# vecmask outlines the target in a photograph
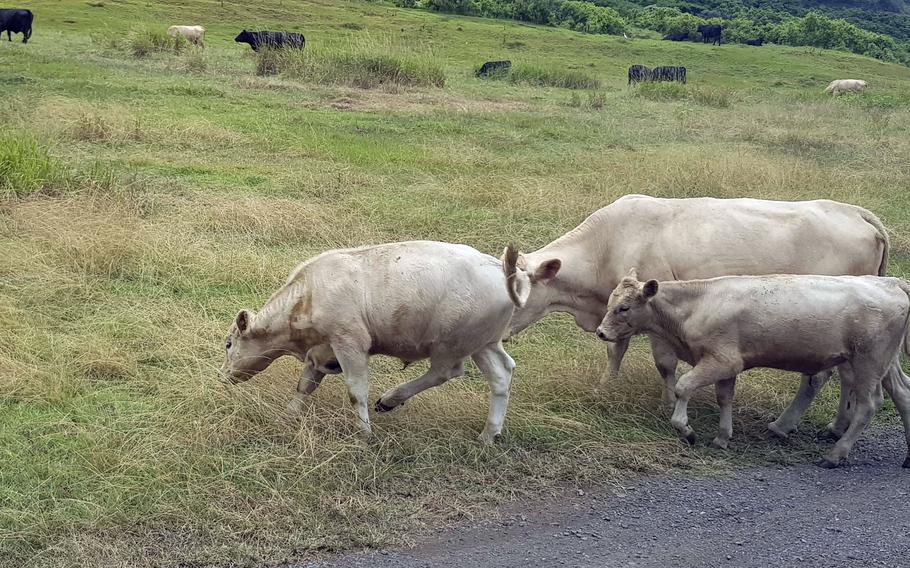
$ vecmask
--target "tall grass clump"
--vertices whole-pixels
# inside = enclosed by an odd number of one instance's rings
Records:
[[[563,69],[555,67],[513,66],[507,77],[513,83],[519,83],[534,86],[543,86],[573,89],[583,89],[594,90],[601,88],[601,81],[595,77],[581,71]]]
[[[24,134],[11,132],[0,134],[0,198],[24,197],[40,191],[61,176],[57,163],[49,156],[47,149],[32,138]]]
[[[163,31],[144,29],[139,29],[131,31],[127,37],[126,44],[128,49],[134,57],[141,58],[147,57],[154,53],[180,53],[186,48],[188,44],[186,39],[179,35],[172,37]]]
[[[304,50],[285,49],[281,50],[260,50],[257,54],[257,75],[274,75],[279,74],[321,84],[350,86],[367,89],[384,86],[433,87],[444,87],[446,78],[444,70],[431,55],[414,53],[391,46],[370,41],[356,41],[341,47],[308,47]]]

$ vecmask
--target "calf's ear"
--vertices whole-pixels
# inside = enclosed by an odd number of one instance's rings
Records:
[[[240,333],[244,333],[249,327],[250,319],[250,313],[246,310],[241,310],[237,315],[235,320],[235,324],[237,328]]]
[[[546,283],[555,278],[561,267],[561,259],[551,259],[546,261],[545,261],[538,266],[534,272],[533,280],[542,283]]]
[[[627,277],[631,278],[637,281],[638,280],[637,271],[634,267],[629,270]]]
[[[658,291],[659,285],[657,280],[651,279],[644,283],[642,287],[642,295],[645,300],[649,300],[655,296]]]

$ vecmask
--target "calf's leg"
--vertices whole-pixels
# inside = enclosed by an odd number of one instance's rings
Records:
[[[905,437],[908,448],[908,453],[903,465],[904,468],[910,468],[910,379],[902,372],[898,359],[892,365],[883,381],[883,385],[891,397],[901,418],[905,433]]]
[[[303,410],[305,399],[319,386],[326,375],[322,372],[317,370],[310,362],[305,365],[304,371],[298,383],[297,390],[294,397],[289,403],[287,408],[289,413],[294,414],[298,414]]]
[[[855,405],[850,418],[850,425],[834,446],[817,464],[822,467],[829,468],[837,467],[848,455],[854,444],[871,420],[875,412],[874,393],[876,389],[875,384],[881,381],[883,372],[871,365],[853,363],[853,365],[843,364],[838,369],[842,380],[852,391],[854,395]]]
[[[790,404],[776,420],[768,424],[768,429],[777,436],[783,438],[796,430],[805,413],[820,390],[833,374],[832,369],[812,375],[802,374],[798,392]]]
[[[736,381],[736,377],[719,381],[715,384],[716,396],[720,411],[719,424],[719,428],[718,433],[712,443],[716,447],[723,449],[727,449],[733,433],[732,414],[732,403],[734,395]]]
[[[481,350],[472,355],[472,359],[487,379],[491,390],[491,398],[490,407],[486,424],[478,439],[485,445],[492,445],[502,430],[508,407],[512,375],[515,368],[515,362],[502,347],[501,343],[497,343]]]
[[[462,375],[464,371],[464,360],[438,359],[433,358],[427,372],[418,378],[391,389],[382,395],[375,405],[375,411],[380,412],[389,411],[400,405],[413,396],[430,388],[438,386],[452,378]]]
[[[608,357],[608,369],[606,373],[602,375],[598,389],[608,389],[609,381],[618,377],[619,371],[622,361],[629,346],[630,340],[626,339],[612,343],[607,343]]]
[[[344,380],[348,390],[350,401],[357,417],[356,422],[361,431],[361,437],[368,440],[372,435],[368,411],[369,378],[368,353],[349,347],[337,347],[333,345],[335,355],[344,375]]]
[[[655,336],[649,336],[653,358],[658,371],[662,378],[665,385],[662,394],[662,400],[668,407],[672,408],[676,401],[675,390],[677,380],[676,375],[676,371],[678,363],[678,359],[672,347],[664,341]]]
[[[688,424],[687,408],[690,398],[698,388],[719,382],[734,377],[738,374],[738,369],[733,369],[728,365],[720,363],[710,359],[701,359],[695,367],[683,375],[675,385],[676,403],[671,422],[683,439],[690,445],[694,445],[696,438],[693,430]]]

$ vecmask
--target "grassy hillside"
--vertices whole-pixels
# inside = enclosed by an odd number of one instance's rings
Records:
[[[506,500],[540,496],[568,483],[608,484],[630,475],[674,469],[716,470],[747,462],[809,460],[821,451],[812,434],[832,417],[835,389],[827,388],[800,436],[784,444],[764,440],[764,424],[783,409],[795,388],[794,376],[750,372],[737,392],[734,446],[728,453],[680,446],[659,403],[659,385],[643,344],[635,343],[620,379],[605,394],[592,392],[605,361],[605,348],[564,317],[551,317],[507,346],[519,365],[504,437],[493,450],[475,443],[487,409],[487,389],[476,370],[373,420],[377,442],[366,449],[355,443],[344,388],[327,380],[300,422],[288,421],[283,412],[301,369],[285,360],[247,384],[229,389],[216,381],[223,335],[238,307],[259,307],[298,261],[328,248],[414,238],[463,242],[495,254],[510,240],[533,250],[623,194],[742,196],[788,199],[831,198],[864,205],[879,214],[892,231],[896,275],[910,269],[910,69],[843,53],[775,47],[706,46],[588,36],[561,30],[404,10],[374,3],[268,0],[254,10],[234,2],[34,1],[35,33],[30,44],[0,42],[0,385],[0,566],[197,566],[277,562],[319,551],[407,543],[434,523],[478,518]],[[314,55],[336,62],[349,53],[384,55],[387,61],[417,61],[443,74],[445,86],[354,88],[364,68],[351,65],[346,77],[324,78],[300,61],[293,75],[258,76],[254,55],[231,39],[243,27],[302,30]],[[580,72],[601,82],[597,91],[474,79],[473,67],[501,57],[536,73]],[[206,51],[132,55],[142,29],[160,30],[171,23],[204,24],[208,29]],[[628,89],[624,71],[631,64],[688,66],[690,83]],[[375,360],[370,397],[419,373],[418,365],[399,372],[397,361]],[[713,436],[718,415],[710,392],[692,405],[693,422],[703,442]],[[830,79],[866,78],[870,93],[831,100],[821,93]]]

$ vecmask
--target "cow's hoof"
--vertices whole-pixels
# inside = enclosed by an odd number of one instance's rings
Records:
[[[784,430],[778,426],[776,422],[772,422],[767,425],[767,427],[770,433],[775,437],[781,439],[785,439],[789,436],[789,432]]]
[[[717,436],[712,442],[712,446],[718,449],[727,450],[729,446],[729,440],[724,439]]]
[[[478,436],[478,440],[486,447],[492,447],[495,443],[500,434],[490,434],[485,431]]]
[[[695,431],[688,427],[686,432],[680,432],[680,438],[690,446],[694,446],[696,444],[697,438],[694,432]]]
[[[839,432],[834,428],[833,424],[829,424],[825,429],[820,432],[819,437],[821,440],[835,441],[839,440],[842,436],[844,432]]]
[[[815,465],[825,469],[834,469],[840,466],[840,461],[832,461],[827,458],[822,458],[815,462]]]
[[[391,406],[384,404],[381,398],[375,403],[374,410],[378,413],[389,412],[401,405]]]
[[[910,469],[910,455],[908,455],[908,456],[903,463],[902,467]]]

